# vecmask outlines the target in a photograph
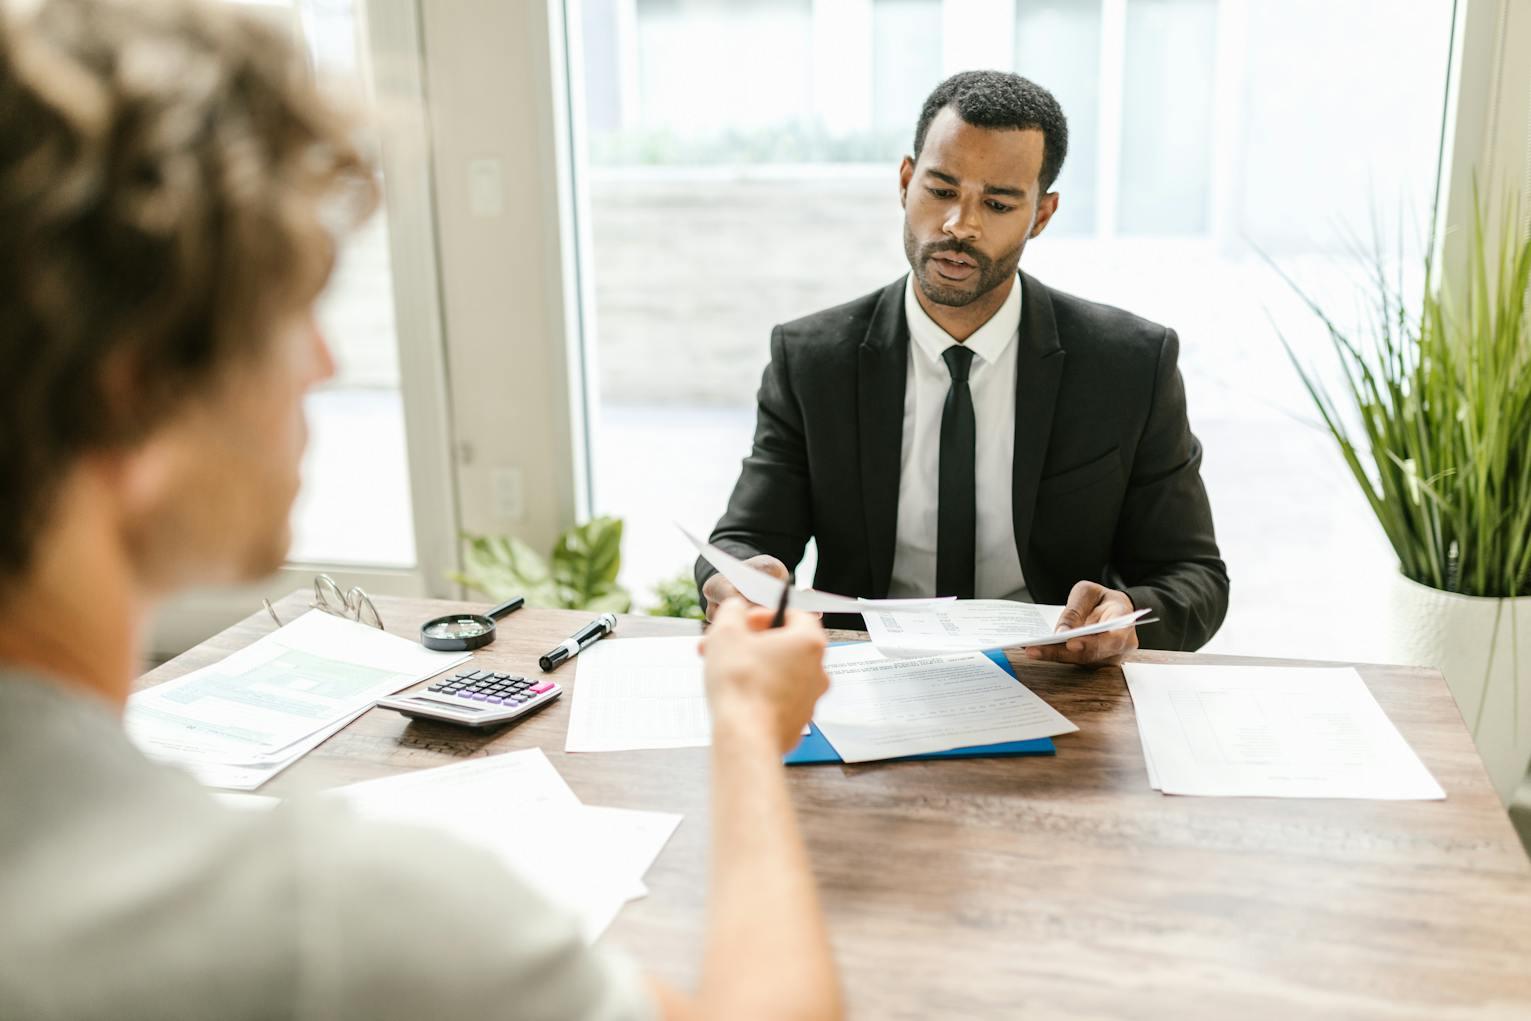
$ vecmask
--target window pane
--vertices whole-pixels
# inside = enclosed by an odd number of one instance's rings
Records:
[[[1049,88],[1064,109],[1069,128],[1069,151],[1055,189],[1067,196],[1067,213],[1048,229],[1053,236],[1092,234],[1096,231],[1096,185],[1098,144],[1101,31],[1101,0],[1018,0],[1016,18],[1015,72]]]
[[[1449,21],[1439,0],[1409,0],[1335,4],[1321,0],[1285,0],[1280,6],[1250,5],[1241,62],[1248,73],[1243,93],[1248,127],[1239,135],[1233,231],[1254,239],[1267,251],[1308,249],[1332,243],[1338,233],[1355,233],[1368,242],[1373,212],[1385,222],[1401,222],[1412,243],[1428,228],[1439,141],[1443,97],[1440,76]],[[1304,35],[1300,41],[1304,64],[1324,68],[1323,75],[1293,74],[1290,50],[1298,45],[1290,25],[1325,24],[1325,31]],[[1371,40],[1361,53],[1354,48],[1360,39]],[[1286,39],[1285,46],[1269,45],[1269,39]]]
[[[1211,163],[1213,72],[1216,37],[1216,5],[1214,0],[1128,0],[1122,102],[1121,154],[1118,223],[1123,234],[1171,236],[1200,235],[1208,230]],[[1267,48],[1272,39],[1260,41]]]
[[[305,401],[311,438],[303,462],[303,484],[293,513],[292,561],[409,567],[416,559],[398,358],[386,211],[381,210],[345,244],[317,310],[319,325],[337,361],[337,375]],[[262,0],[256,6],[300,35],[321,78],[348,98],[365,97],[370,90],[369,63],[362,33],[363,4],[356,0]]]
[[[875,0],[872,10],[873,46],[873,122],[878,135],[892,140],[890,151],[903,155],[912,149],[913,125],[910,112],[919,110],[925,98],[942,79],[942,9],[940,0]]]

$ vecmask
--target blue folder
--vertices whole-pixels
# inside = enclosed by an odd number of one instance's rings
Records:
[[[1055,745],[1049,737],[1034,740],[1009,742],[972,746],[931,753],[900,757],[881,761],[904,761],[948,758],[995,757],[1055,754]],[[816,725],[810,723],[810,733],[804,736],[797,747],[784,758],[787,765],[799,765],[843,762],[841,758]],[[1015,673],[1004,653],[998,649],[985,652],[988,657],[1014,678]]]

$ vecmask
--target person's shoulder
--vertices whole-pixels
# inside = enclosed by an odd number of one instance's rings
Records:
[[[1113,305],[1087,299],[1042,284],[1050,300],[1060,343],[1066,350],[1082,347],[1106,349],[1119,355],[1131,351],[1158,359],[1171,332],[1165,326]]]
[[[780,324],[777,329],[784,342],[795,348],[818,347],[848,343],[858,345],[864,340],[880,309],[885,309],[886,303],[895,301],[898,312],[902,312],[902,295],[905,278],[901,276],[898,280],[849,301]]]

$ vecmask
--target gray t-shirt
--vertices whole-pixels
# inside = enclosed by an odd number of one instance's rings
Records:
[[[623,957],[583,945],[573,921],[484,853],[424,830],[362,822],[324,801],[285,804],[270,812],[244,812],[224,806],[181,771],[148,761],[127,739],[116,716],[86,693],[0,671],[0,1019],[81,1019],[427,1018],[608,1019],[652,1018],[655,1007],[634,965]]]

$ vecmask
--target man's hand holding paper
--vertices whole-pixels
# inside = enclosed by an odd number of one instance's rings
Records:
[[[706,606],[706,618],[710,622],[715,619],[719,607],[730,598],[739,597],[748,598],[722,570],[708,578],[702,589],[702,593]],[[785,584],[789,583],[790,571],[780,560],[767,554],[760,554],[741,561],[741,563]]]
[[[1114,664],[1139,647],[1135,625],[1067,639],[1064,643],[1032,646],[1027,649],[1028,659],[1083,665]],[[1055,632],[1066,632],[1133,615],[1136,609],[1126,593],[1087,581],[1081,581],[1075,585],[1055,627]],[[1139,618],[1146,611],[1136,613]]]
[[[903,657],[968,652],[999,648],[1048,647],[1048,654],[1032,657],[1080,664],[1113,661],[1137,646],[1135,625],[1149,610],[1134,610],[1126,594],[1088,583],[1077,584],[1067,607],[1051,607],[1006,600],[898,599],[882,600],[858,599],[805,589],[792,590],[790,605],[811,612],[860,612],[873,644],[885,655]],[[719,571],[712,580],[723,577],[733,590],[763,607],[778,601],[788,580],[746,560],[742,560],[687,534],[702,556]]]

